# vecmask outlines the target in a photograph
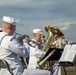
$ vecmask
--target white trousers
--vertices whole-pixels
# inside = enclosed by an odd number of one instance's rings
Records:
[[[22,75],[52,75],[50,71],[38,69],[25,69]]]
[[[0,71],[0,75],[11,75],[10,72],[6,69],[1,69]]]
[[[48,75],[52,75],[50,71],[38,69],[24,69],[24,72],[21,74],[22,73],[17,73],[17,75]],[[11,75],[7,69],[3,69],[1,70],[0,71],[0,75]]]
[[[54,63],[52,67],[52,74],[55,75],[61,75],[61,68],[58,63]]]

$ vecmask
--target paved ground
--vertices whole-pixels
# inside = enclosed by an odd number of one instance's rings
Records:
[[[66,67],[65,69],[67,73],[67,75],[76,75],[76,67],[75,66],[73,67]],[[62,75],[66,75],[65,74],[63,70],[63,67],[62,69]]]

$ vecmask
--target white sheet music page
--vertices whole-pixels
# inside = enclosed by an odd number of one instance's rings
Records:
[[[59,61],[60,62],[75,62],[76,60],[76,44],[72,45],[66,45],[64,49],[64,52],[63,52],[61,57]]]

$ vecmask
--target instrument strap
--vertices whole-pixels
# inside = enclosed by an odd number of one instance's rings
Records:
[[[1,43],[4,37],[8,35],[9,34],[6,34],[1,38],[0,42],[0,46],[1,44]]]

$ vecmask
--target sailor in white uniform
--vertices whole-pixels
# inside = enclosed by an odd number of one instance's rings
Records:
[[[44,51],[41,51],[41,46],[40,45],[42,34],[42,30],[40,29],[34,29],[33,32],[33,36],[34,36],[32,40],[32,41],[29,42],[30,50],[29,62],[28,67],[29,70],[35,70],[33,71],[37,73],[33,74],[35,75],[51,75],[50,71],[40,69],[38,65],[38,59],[39,57],[43,57],[45,53]],[[29,75],[33,75],[32,73],[33,72],[29,73]],[[39,72],[39,70],[40,70],[40,71]]]
[[[6,60],[9,65],[9,67],[11,71],[13,74],[14,75],[22,75],[23,71],[24,71],[23,69],[22,62],[21,64],[19,56],[25,57],[25,58],[29,56],[29,53],[25,46],[21,46],[21,45],[13,35],[16,29],[16,24],[18,21],[11,17],[5,16],[4,15],[2,22],[2,28],[3,28],[1,33],[0,31],[0,59],[2,59]],[[11,75],[5,70],[7,69],[1,69],[0,71],[0,75]]]
[[[21,64],[19,56],[21,56],[25,58],[29,56],[29,52],[26,47],[21,45],[13,35],[16,29],[16,26],[17,20],[14,19],[14,18],[6,16],[4,16],[2,22],[2,28],[3,28],[1,33],[0,31],[0,59],[2,59],[6,60],[12,73],[13,73],[13,75],[51,75],[49,74],[50,72],[49,71],[41,70],[37,69],[39,70],[31,69],[23,69],[22,62]],[[9,74],[8,70],[6,69],[0,69],[0,75],[10,75],[12,74]]]
[[[29,62],[28,68],[31,68],[36,69],[38,66],[37,62],[38,58],[38,57],[42,57],[45,53],[44,51],[41,51],[41,45],[40,45],[42,33],[41,29],[34,29],[33,32],[33,37],[34,35],[33,39],[29,42],[30,49],[30,53]]]
[[[58,42],[58,48],[63,48],[63,50],[66,44],[67,44],[64,34],[61,36],[62,37],[57,40]]]

